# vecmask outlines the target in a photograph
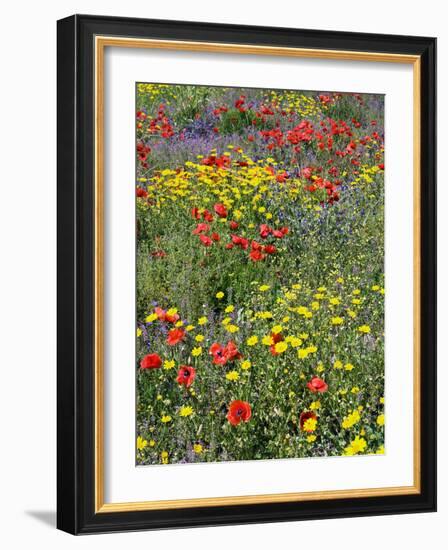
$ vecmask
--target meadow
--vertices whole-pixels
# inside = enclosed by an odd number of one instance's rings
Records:
[[[136,360],[137,410],[136,459],[137,465],[384,454],[384,97],[366,94],[229,88],[138,83],[136,93],[136,183],[137,247]]]

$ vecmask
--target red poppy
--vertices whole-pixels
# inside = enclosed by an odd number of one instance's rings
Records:
[[[255,262],[263,260],[265,257],[265,255],[258,250],[252,250],[249,255],[250,259]]]
[[[200,222],[202,223],[197,224],[196,228],[193,230],[192,234],[197,235],[201,233],[209,231],[210,227],[208,224],[204,223]]]
[[[213,355],[213,363],[216,364],[225,364],[227,361],[224,355],[224,348],[221,344],[217,343],[213,343],[211,346],[209,351],[210,355]]]
[[[311,381],[307,383],[307,388],[314,393],[319,392],[319,393],[323,393],[327,391],[328,390],[328,386],[326,382],[320,378],[315,376],[311,380]]]
[[[213,243],[212,239],[209,237],[205,235],[200,235],[200,240],[204,246],[208,247],[212,245]]]
[[[152,353],[154,354],[148,354],[141,360],[140,365],[141,369],[153,369],[160,368],[162,364],[162,360],[158,354]]]
[[[218,203],[214,205],[214,210],[217,215],[221,218],[226,218],[227,216],[227,211],[225,207],[222,203]]]
[[[284,237],[284,235],[283,231],[279,230],[273,230],[272,232],[273,236],[280,239]]]
[[[148,155],[151,151],[151,148],[143,143],[139,142],[141,143],[137,143],[137,147],[136,147],[139,160],[143,162],[147,159]]]
[[[184,385],[188,388],[192,384],[196,375],[196,371],[194,367],[189,366],[185,365],[181,365],[176,380],[180,385]]]
[[[228,421],[234,426],[238,425],[242,421],[247,422],[251,417],[251,406],[246,401],[236,400],[231,402],[229,406],[229,410],[227,416]]]
[[[304,425],[307,420],[312,419],[317,420],[317,415],[312,411],[305,411],[300,414],[299,421],[300,428],[301,430],[309,432],[314,431],[309,429],[304,428]]]
[[[246,96],[242,95],[234,103],[236,109],[241,109],[245,102],[245,100]]]
[[[191,214],[194,219],[200,219],[200,215],[199,210],[197,207],[193,207],[191,211]]]
[[[211,235],[212,240],[216,242],[220,241],[220,235],[218,233],[214,232]]]
[[[181,341],[184,337],[185,336],[185,332],[184,330],[179,328],[174,328],[176,329],[171,329],[168,334],[167,340],[166,340],[168,345],[172,346],[176,344]]]
[[[204,220],[210,222],[212,222],[214,218],[212,213],[205,209],[202,215]]]
[[[137,188],[136,192],[136,196],[140,198],[146,198],[148,195],[147,191],[145,189],[141,188]]]
[[[240,359],[242,356],[238,349],[233,341],[230,341],[224,346],[218,343],[213,343],[209,351],[210,354],[213,355],[213,363],[218,364],[225,365],[228,361],[232,361],[236,359]]]
[[[167,313],[166,311],[159,307],[154,308],[154,312],[157,316],[160,321],[165,321],[170,323],[174,323],[178,321],[180,317],[177,313],[171,314]]]
[[[248,247],[249,243],[248,239],[235,235],[231,235],[232,243],[235,245],[239,246],[244,250],[246,250]]]
[[[306,167],[301,170],[301,175],[307,179],[310,179],[312,175],[312,168],[308,167]]]
[[[162,250],[156,250],[154,251],[153,251],[149,254],[154,258],[162,258],[167,256],[166,252]]]
[[[166,319],[166,311],[159,307],[155,307],[154,312],[157,316],[160,321],[165,321]]]
[[[229,224],[230,228],[230,229],[235,230],[238,228],[239,224],[235,221],[231,220]]]
[[[261,224],[259,230],[260,237],[263,239],[267,238],[272,231],[272,230],[269,226],[265,224]]]
[[[263,246],[261,244],[254,240],[252,240],[251,244],[251,248],[252,250],[256,250],[258,251],[263,249]]]
[[[274,356],[276,356],[280,354],[276,351],[275,344],[279,342],[283,341],[284,338],[282,334],[280,333],[274,334],[276,333],[272,333],[271,336],[273,343],[270,347],[270,353]]]
[[[274,254],[277,252],[277,248],[273,245],[269,244],[271,245],[266,245],[264,248],[264,252],[267,254]]]
[[[276,179],[276,181],[279,183],[284,183],[287,178],[288,178],[288,174],[285,172],[284,172],[277,174]]]

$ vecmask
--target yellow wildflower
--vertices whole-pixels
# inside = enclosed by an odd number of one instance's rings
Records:
[[[283,353],[288,348],[288,344],[284,341],[280,341],[282,342],[277,342],[274,347],[276,353]]]
[[[317,419],[315,418],[308,418],[303,424],[303,430],[307,432],[312,432],[316,430],[317,426]]]
[[[146,323],[151,323],[156,320],[157,320],[158,317],[157,314],[153,313],[149,315],[148,315],[145,320]]]
[[[137,449],[140,451],[144,449],[148,446],[148,441],[143,438],[140,436],[138,436],[137,439]]]
[[[182,406],[179,412],[179,416],[183,417],[187,417],[193,414],[193,408],[190,406]]]
[[[262,343],[269,346],[273,345],[274,342],[272,337],[271,335],[267,335],[262,338]]]
[[[339,325],[343,324],[343,318],[336,316],[338,317],[333,317],[331,320],[332,325]]]
[[[345,430],[350,428],[358,422],[360,421],[361,417],[358,410],[355,409],[348,415],[343,419],[342,426]]]
[[[368,325],[363,325],[359,327],[358,326],[358,331],[362,333],[367,334],[371,332],[370,326]]]
[[[362,452],[366,449],[367,445],[367,443],[365,439],[361,437],[357,436],[356,437],[353,441],[352,440],[349,446],[345,448],[344,453],[345,455],[350,456],[357,455],[358,453]]]
[[[168,464],[169,459],[169,455],[167,451],[162,451],[161,455],[161,459],[163,464]]]
[[[255,346],[258,342],[258,337],[255,335],[253,335],[248,338],[246,342],[248,346]]]

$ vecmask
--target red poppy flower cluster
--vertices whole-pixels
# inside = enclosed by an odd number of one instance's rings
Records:
[[[213,114],[216,116],[219,116],[220,114],[228,111],[228,107],[224,106],[221,106],[213,110]]]
[[[239,110],[241,112],[245,112],[247,109],[248,108],[244,106],[246,97],[245,95],[241,95],[235,102],[234,104],[235,108]]]
[[[230,403],[228,412],[227,417],[227,421],[234,426],[238,425],[241,421],[246,422],[251,418],[252,413],[250,403],[240,400],[235,400]]]
[[[231,234],[230,237],[231,242],[226,244],[225,248],[229,250],[238,247],[243,250],[249,250],[249,259],[255,262],[264,260],[267,255],[271,255],[276,253],[277,249],[275,245],[271,243],[264,245],[258,242],[236,234]],[[211,227],[209,223],[200,221],[192,231],[192,235],[197,235],[202,245],[206,247],[210,247],[221,240],[221,236],[216,232],[211,232]],[[272,228],[265,224],[261,224],[259,231],[260,237],[264,240],[271,236],[275,239],[281,239],[289,233],[289,227],[284,227],[277,229]],[[194,207],[191,212],[193,218],[197,220],[203,219],[211,223],[214,219],[213,214],[206,209],[201,214],[198,208]],[[226,207],[221,203],[216,203],[213,208],[216,215],[220,218],[226,219],[228,215]],[[239,226],[238,222],[231,220],[229,226],[231,230],[236,230]]]
[[[166,108],[165,104],[160,104],[156,118],[151,119],[147,132],[153,134],[157,134],[164,138],[169,138],[174,135],[174,131],[172,126],[165,112]]]
[[[213,222],[214,218],[213,214],[207,210],[203,210],[202,217],[205,221],[209,222]],[[193,207],[191,211],[191,214],[193,218],[197,220],[201,219],[201,214],[198,208],[197,207]]]
[[[149,165],[148,166],[147,160],[148,156],[151,151],[150,147],[141,141],[136,144],[137,157],[143,168],[147,169]]]
[[[277,239],[281,239],[289,233],[289,228],[285,226],[280,229],[274,229],[265,224],[261,224],[259,230],[260,238],[265,239],[267,238],[271,235]]]
[[[202,160],[202,164],[208,166],[217,166],[218,168],[225,169],[231,166],[231,159],[227,156],[221,155],[223,156],[218,157],[215,155],[210,155]]]
[[[332,182],[328,179],[324,178],[318,174],[322,174],[322,168],[315,166],[306,166],[301,171],[301,176],[311,182],[310,184],[305,186],[305,189],[314,194],[318,190],[324,190],[326,193],[327,201],[331,204],[338,201],[340,197],[338,190],[338,188],[341,184],[341,180],[336,180]],[[333,176],[337,176],[338,172],[336,167],[333,166],[329,169],[329,173]]]
[[[225,365],[227,362],[231,362],[241,358],[242,356],[237,347],[233,341],[230,341],[224,346],[216,342],[211,345],[209,352],[213,357],[213,364]]]
[[[154,312],[157,316],[158,320],[162,321],[163,322],[173,323],[177,322],[180,318],[178,314],[176,313],[172,314],[167,312],[161,308],[159,307],[155,307]]]

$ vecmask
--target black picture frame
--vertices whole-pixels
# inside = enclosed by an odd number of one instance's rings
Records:
[[[348,517],[435,511],[436,507],[436,38],[231,25],[79,15],[75,15],[58,21],[57,28],[58,151],[57,156],[58,206],[58,319],[57,434],[58,438],[57,477],[57,527],[69,533],[77,534],[135,530]],[[94,39],[97,35],[255,45],[416,55],[421,59],[421,190],[421,247],[420,298],[421,376],[420,383],[421,491],[417,494],[187,508],[95,513],[95,452],[94,329],[95,301],[94,293],[95,261],[94,231],[95,221],[94,173],[95,156],[94,99]]]

